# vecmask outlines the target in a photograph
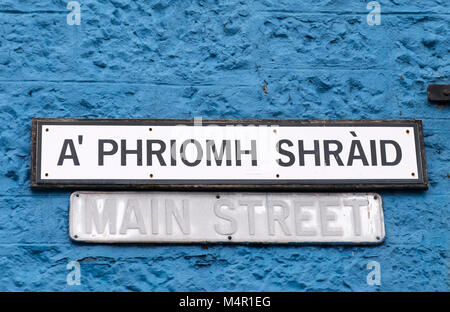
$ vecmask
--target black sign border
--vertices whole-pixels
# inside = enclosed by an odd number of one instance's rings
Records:
[[[418,179],[397,179],[393,180],[365,179],[357,180],[353,179],[329,180],[284,180],[280,179],[268,180],[239,180],[231,182],[227,180],[156,180],[135,180],[123,179],[111,180],[97,179],[82,180],[60,179],[40,179],[40,167],[41,145],[40,138],[43,124],[50,125],[143,125],[148,126],[187,125],[194,126],[194,119],[79,119],[57,118],[32,118],[32,157],[30,186],[34,189],[70,189],[87,190],[91,189],[104,190],[214,190],[295,191],[319,191],[323,190],[334,191],[357,190],[392,189],[428,189],[428,178],[426,164],[423,130],[421,120],[319,120],[293,119],[214,119],[202,120],[202,125],[217,125],[221,126],[232,125],[245,125],[299,126],[305,127],[310,126],[340,126],[344,127],[359,126],[381,127],[385,126],[414,127],[418,174]]]

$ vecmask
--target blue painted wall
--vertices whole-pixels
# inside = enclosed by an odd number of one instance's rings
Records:
[[[327,291],[449,291],[449,230],[450,176],[449,159],[450,117],[449,108],[426,102],[426,88],[429,83],[450,83],[449,49],[450,4],[443,0],[381,1],[381,26],[369,26],[366,21],[368,1],[224,0],[146,1],[116,0],[81,0],[81,26],[69,26],[66,22],[66,0],[1,0],[0,8],[0,290],[113,291],[119,290],[176,291],[259,291]],[[381,192],[385,205],[386,243],[375,247],[296,247],[220,246],[118,246],[73,244],[68,237],[68,214],[69,192],[33,192],[29,189],[31,117],[135,118],[270,118],[379,119],[415,118],[423,120],[430,186],[427,192]],[[81,266],[81,286],[66,285],[67,263],[77,259]],[[381,286],[369,286],[366,282],[368,261],[378,261],[381,266]]]

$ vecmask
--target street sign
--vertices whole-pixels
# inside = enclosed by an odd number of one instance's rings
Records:
[[[33,119],[33,132],[32,187],[144,189],[230,189],[301,190],[399,188],[427,188],[427,179],[421,122],[412,120],[394,121],[324,121],[292,120],[208,120],[199,125],[187,120],[83,120],[61,119]]]
[[[153,192],[149,193],[139,192],[77,192],[72,194],[70,201],[70,237],[77,241],[97,243],[190,243],[213,242],[266,243],[331,243],[354,244],[377,244],[383,242],[385,236],[383,212],[381,197],[374,193],[348,194],[338,193],[231,193]]]

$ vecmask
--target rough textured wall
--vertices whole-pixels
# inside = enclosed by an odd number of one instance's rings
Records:
[[[1,0],[0,8],[0,290],[81,290],[216,291],[220,290],[257,291],[355,290],[360,291],[439,291],[449,290],[449,229],[450,175],[449,160],[450,108],[427,103],[426,88],[429,83],[450,83],[450,65],[449,53],[450,7],[445,0],[381,0],[381,26],[369,26],[366,21],[368,1],[230,0],[139,1],[123,0],[81,0],[81,26],[69,26],[66,22],[66,0]],[[385,119],[408,118],[423,119],[430,185],[427,192],[381,192],[385,204],[386,243],[375,247],[252,246],[238,245],[135,246],[86,245],[71,243],[68,234],[69,192],[33,192],[29,189],[31,117],[131,118],[263,118]],[[81,286],[66,286],[67,263],[75,259],[81,264]],[[368,261],[378,261],[381,265],[381,286],[369,286],[366,282]]]

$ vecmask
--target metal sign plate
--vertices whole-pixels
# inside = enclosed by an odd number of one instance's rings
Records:
[[[355,244],[377,244],[382,242],[385,236],[382,204],[381,197],[374,193],[367,194],[309,193],[220,193],[156,192],[149,193],[131,192],[104,193],[100,192],[77,192],[72,194],[70,201],[70,237],[78,241],[98,243],[183,243],[206,242],[273,243],[332,243]]]
[[[189,189],[193,187],[207,189],[283,189],[298,190],[398,188],[427,188],[427,179],[421,121],[319,121],[293,120],[208,120],[199,125],[187,120],[95,120],[33,119],[33,156],[32,187],[89,188]]]

